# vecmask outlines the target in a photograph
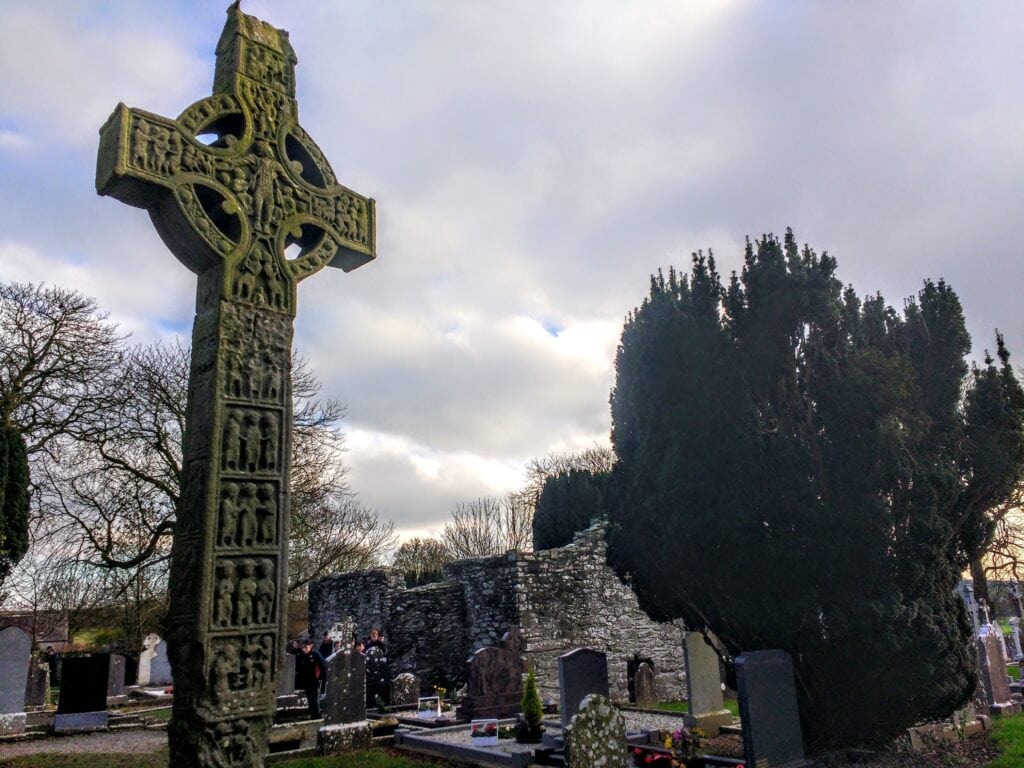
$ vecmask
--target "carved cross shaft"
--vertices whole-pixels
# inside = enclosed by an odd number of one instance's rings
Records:
[[[176,687],[170,732],[172,766],[250,768],[263,765],[285,634],[291,420],[290,355],[297,282],[327,265],[352,270],[375,257],[375,202],[340,185],[322,153],[298,124],[294,88],[295,57],[286,33],[240,11],[234,4],[219,43],[213,95],[190,106],[175,120],[119,105],[101,131],[96,190],[148,211],[161,237],[178,259],[199,275],[181,489],[172,556],[169,611],[164,623]]]

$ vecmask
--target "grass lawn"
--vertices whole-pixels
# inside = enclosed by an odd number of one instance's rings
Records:
[[[993,728],[991,739],[1002,752],[1000,756],[988,764],[987,768],[1019,768],[1024,765],[1024,713],[1008,717],[992,718]]]
[[[663,701],[658,703],[657,709],[668,711],[685,713],[689,712],[688,702],[684,701]],[[726,699],[723,706],[735,717],[739,717],[738,706],[738,701],[734,699]]]
[[[0,768],[167,768],[168,760],[167,749],[155,753],[141,754],[99,754],[91,753],[69,754],[30,755],[0,760]],[[426,761],[412,757],[394,755],[384,750],[372,750],[334,757],[303,758],[273,764],[282,768],[446,768],[447,764]]]
[[[1021,676],[1021,672],[1020,667],[1016,666],[1008,666],[1007,669],[1008,675],[1012,678],[1019,680]]]

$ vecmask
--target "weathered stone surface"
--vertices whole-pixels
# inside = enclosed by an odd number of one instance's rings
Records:
[[[126,660],[124,656],[119,654],[110,654],[109,658],[107,692],[107,697],[119,697],[125,695],[125,688]]]
[[[469,719],[501,718],[512,716],[520,711],[523,688],[523,642],[520,627],[514,627],[505,633],[499,645],[476,651],[469,660],[467,692],[459,711],[460,718]]]
[[[391,667],[387,647],[371,646],[366,649],[365,659],[366,667],[366,706],[377,707],[382,701],[385,706],[389,704],[391,672]]]
[[[143,641],[143,647],[140,653],[137,670],[136,684],[140,686],[148,686],[150,683],[152,661],[156,654],[156,648],[161,642],[161,638],[156,633],[149,633]]]
[[[783,650],[768,650],[744,653],[735,660],[746,765],[757,766],[764,760],[773,768],[786,768],[807,765],[804,756],[791,657]]]
[[[653,621],[640,609],[635,595],[606,564],[605,523],[599,523],[580,533],[565,547],[533,553],[517,553],[459,561],[446,567],[443,582],[406,590],[402,573],[385,568],[327,577],[312,582],[309,595],[311,631],[319,637],[338,616],[353,615],[361,637],[373,626],[385,627],[393,671],[416,673],[428,686],[439,683],[455,688],[467,682],[465,660],[478,649],[495,645],[507,627],[518,623],[523,629],[527,665],[535,669],[542,699],[559,701],[557,658],[575,647],[603,648],[608,653],[609,688],[613,701],[629,702],[629,663],[637,654],[653,662],[659,698],[676,700],[684,698],[684,665],[679,626]]]
[[[298,282],[328,265],[350,271],[375,257],[374,202],[341,186],[319,148],[298,124],[294,74],[296,57],[286,33],[240,11],[238,2],[232,5],[218,46],[213,95],[198,101],[173,120],[120,104],[101,130],[96,182],[98,192],[148,210],[159,234],[177,258],[199,275],[180,494],[170,573],[170,604],[164,626],[175,682],[173,717],[169,727],[170,763],[177,767],[255,768],[263,764],[284,643],[289,494],[288,484],[292,429],[290,377],[291,345]],[[297,243],[299,255],[289,260],[284,249]]]
[[[11,626],[0,631],[0,735],[7,735],[24,732],[26,722],[25,713],[26,692],[32,644],[32,637],[19,627]]]
[[[686,719],[688,727],[697,727],[710,735],[716,735],[722,726],[732,724],[732,715],[724,706],[718,656],[700,632],[683,632],[683,639],[686,664],[687,698],[689,705],[689,715]]]
[[[352,650],[349,643],[346,651],[338,653],[329,664],[326,691],[326,702],[324,710],[325,723],[329,725],[359,722],[366,720],[366,660],[362,653]]]
[[[655,688],[655,680],[654,671],[648,663],[642,662],[637,668],[635,676],[634,686],[635,690],[635,703],[638,708],[652,708],[656,707],[658,700]]]
[[[597,694],[592,694],[583,699],[578,710],[564,730],[565,760],[566,768],[626,768],[630,763],[626,741],[626,729],[625,720],[608,698]]]
[[[341,724],[327,725],[318,729],[318,750],[323,755],[337,755],[364,749],[369,749],[372,745],[372,727],[370,721],[365,721]]]
[[[391,689],[391,700],[393,706],[399,706],[416,704],[420,694],[420,683],[419,679],[416,675],[409,673],[403,673],[398,675],[392,680]]]
[[[1002,633],[998,626],[990,624],[983,624],[977,636],[978,653],[980,664],[981,679],[987,705],[991,714],[1010,714],[1021,711],[1021,704],[1013,699],[1006,670],[1006,662],[1003,653]]]
[[[40,663],[34,660],[30,662],[28,681],[25,696],[25,708],[36,708],[44,706],[47,702],[49,686],[49,668],[45,662]]]
[[[607,657],[605,653],[587,648],[580,648],[563,655],[558,659],[560,698],[560,714],[563,728],[567,726],[577,711],[585,697],[594,694],[607,698],[609,693]]]

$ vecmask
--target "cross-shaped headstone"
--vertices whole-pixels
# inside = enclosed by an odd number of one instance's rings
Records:
[[[97,171],[97,192],[146,209],[167,246],[198,278],[182,477],[172,557],[169,612],[163,623],[174,673],[175,695],[170,734],[172,766],[262,767],[285,637],[289,492],[288,483],[292,425],[290,362],[297,282],[327,265],[349,271],[375,258],[375,202],[340,185],[319,148],[298,124],[294,79],[295,55],[286,33],[240,11],[234,3],[218,45],[213,95],[198,101],[173,120],[119,104],[101,131]]]

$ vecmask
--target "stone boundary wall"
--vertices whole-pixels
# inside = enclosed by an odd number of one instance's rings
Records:
[[[388,568],[325,577],[311,583],[309,591],[309,629],[317,641],[334,622],[351,615],[361,638],[374,626],[382,627],[389,647],[393,676],[406,671],[419,675],[426,694],[435,683],[453,689],[466,681],[465,660],[478,648],[496,644],[509,625],[518,624],[523,628],[528,666],[535,668],[542,698],[558,701],[557,657],[577,647],[588,647],[608,653],[609,684],[612,700],[629,702],[628,667],[633,656],[654,661],[658,699],[679,700],[686,694],[681,626],[653,621],[642,611],[632,590],[622,583],[606,563],[605,523],[596,523],[564,547],[533,553],[510,552],[500,556],[462,560],[445,567],[441,583],[406,589],[403,574]]]

